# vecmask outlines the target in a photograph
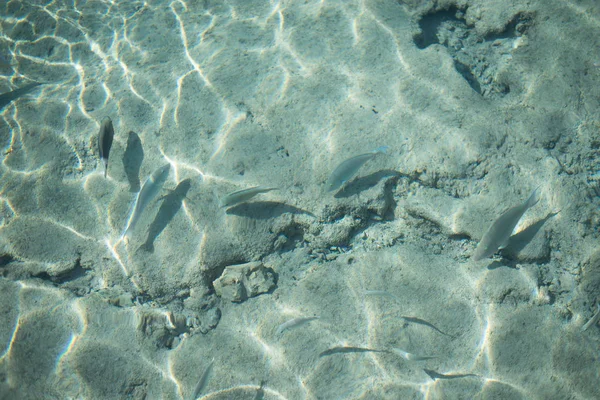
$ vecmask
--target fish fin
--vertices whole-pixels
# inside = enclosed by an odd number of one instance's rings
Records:
[[[503,240],[503,241],[498,248],[498,250],[499,250],[503,249],[507,247],[510,241],[510,237],[512,236],[509,236],[509,237]]]
[[[539,188],[539,185],[532,193],[526,202],[526,207],[527,209],[533,207],[539,200],[538,192]]]

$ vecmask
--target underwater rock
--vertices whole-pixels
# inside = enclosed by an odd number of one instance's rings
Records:
[[[270,268],[266,268],[261,262],[251,262],[249,263],[229,266],[225,268],[221,276],[213,282],[215,291],[219,297],[235,302],[241,302],[247,299],[272,290],[276,285],[276,278],[275,274]]]

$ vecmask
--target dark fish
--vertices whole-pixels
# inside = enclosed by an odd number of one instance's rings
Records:
[[[423,370],[431,379],[435,381],[437,379],[453,379],[469,377],[478,377],[478,375],[472,374],[447,374],[449,375],[442,374],[432,370],[427,369],[423,369]]]
[[[188,191],[191,187],[191,179],[188,178],[178,183],[175,189],[158,199],[163,201],[154,219],[148,229],[146,242],[141,246],[146,250],[153,253],[154,246],[154,242],[161,233],[175,216],[180,209]]]
[[[413,317],[400,316],[400,318],[401,318],[408,322],[423,325],[435,330],[436,331],[444,335],[452,337],[452,336],[444,332],[439,329],[434,325],[424,320],[419,318]]]
[[[106,178],[107,174],[108,164],[109,155],[113,140],[114,135],[114,131],[112,121],[108,116],[102,120],[98,137],[98,145],[99,155],[103,163],[105,168],[104,177]]]
[[[596,312],[587,323],[583,326],[582,325],[581,331],[585,331],[591,327],[597,324],[598,320],[600,320],[600,303],[598,304],[597,305],[597,310]]]
[[[319,357],[322,357],[340,353],[355,353],[376,352],[380,352],[387,353],[387,350],[381,350],[365,348],[355,347],[350,347],[343,346],[339,347],[335,347],[327,350],[319,354]]]
[[[34,82],[22,87],[6,93],[0,95],[0,111],[2,109],[13,101],[22,96],[26,94],[36,87],[42,83]]]
[[[264,386],[266,382],[264,381],[265,380],[261,381],[260,385],[254,398],[254,400],[264,400]]]
[[[190,399],[192,400],[196,400],[200,395],[205,388],[207,384],[211,374],[214,361],[214,359],[213,359],[206,368],[195,388]]]

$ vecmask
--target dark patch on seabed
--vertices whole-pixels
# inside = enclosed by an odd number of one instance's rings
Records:
[[[434,44],[444,45],[452,57],[456,71],[462,76],[474,91],[486,98],[500,98],[510,93],[510,85],[498,78],[498,70],[512,59],[512,53],[520,37],[526,34],[527,30],[532,26],[533,15],[528,13],[516,13],[506,24],[501,32],[490,32],[484,35],[479,34],[472,25],[467,24],[465,19],[466,7],[451,6],[443,9],[433,8],[421,16],[418,22],[421,32],[412,38],[419,49],[424,49]]]

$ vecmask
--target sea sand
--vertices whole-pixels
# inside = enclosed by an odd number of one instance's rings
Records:
[[[449,1],[341,0],[273,1],[259,0],[35,2],[5,1],[0,15],[0,94],[36,81],[44,84],[0,110],[0,398],[190,399],[208,365],[214,363],[198,396],[216,399],[600,399],[600,326],[582,329],[600,302],[600,138],[600,4],[593,0],[461,0]],[[505,209],[522,203],[537,186],[541,201],[525,213],[507,247],[493,258],[474,262],[470,257],[486,229]],[[151,172],[170,162],[171,174],[157,198],[148,205],[130,239],[121,238],[136,194]],[[337,193],[328,193],[324,184],[339,162],[386,145],[389,153],[372,158]],[[116,129],[106,180],[96,144],[100,120],[110,116]],[[218,205],[225,194],[257,185],[279,188],[228,210]],[[319,356],[324,351],[345,345],[385,352],[348,352]],[[319,318],[278,333],[278,326],[294,318],[315,316]],[[394,348],[435,358],[411,362],[390,351]]]

